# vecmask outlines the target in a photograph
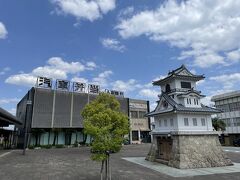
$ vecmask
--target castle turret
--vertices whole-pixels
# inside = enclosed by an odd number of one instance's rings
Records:
[[[193,75],[183,64],[182,66],[168,73],[167,77],[153,82],[153,85],[160,86],[162,91],[159,97],[158,104],[154,111],[150,112],[147,116],[154,117],[155,129],[151,132],[153,136],[153,146],[150,153],[146,159],[155,160],[166,163],[170,166],[181,168],[186,168],[207,167],[228,165],[232,164],[230,160],[226,158],[224,153],[221,148],[218,140],[218,136],[217,132],[213,130],[211,118],[211,114],[219,113],[221,111],[201,104],[201,98],[205,96],[196,88],[196,82],[205,79],[204,75]],[[215,151],[215,155],[210,151]]]

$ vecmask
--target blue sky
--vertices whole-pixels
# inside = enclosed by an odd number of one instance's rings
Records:
[[[215,1],[199,0],[186,1],[130,0],[126,1],[114,0],[52,0],[38,1],[28,0],[22,1],[14,0],[0,1],[0,106],[14,113],[17,103],[35,82],[37,76],[46,76],[59,79],[65,79],[99,84],[103,88],[114,89],[124,91],[127,97],[145,99],[150,100],[153,108],[161,89],[151,86],[152,80],[162,77],[172,70],[184,64],[193,72],[197,74],[205,74],[206,79],[198,84],[198,88],[207,96],[202,102],[208,104],[212,95],[240,89],[240,16],[239,12],[240,2],[228,0],[224,1],[217,0]]]

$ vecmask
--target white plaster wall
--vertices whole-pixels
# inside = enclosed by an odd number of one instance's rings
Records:
[[[175,88],[181,88],[181,83],[182,81],[186,82],[190,82],[191,83],[191,87],[195,89],[196,91],[196,82],[192,81],[182,80],[176,79],[175,81],[174,79],[175,86],[174,84]]]
[[[154,128],[153,132],[165,132],[176,131],[178,128],[178,124],[177,115],[173,113],[169,115],[164,115],[156,117],[154,117],[155,126],[155,130]],[[170,125],[170,119],[173,119],[173,126]],[[167,120],[167,126],[164,125],[164,120]],[[161,121],[161,126],[159,126],[159,122]]]
[[[201,107],[201,102],[199,98],[195,96],[196,97],[192,97],[191,96],[183,98],[184,103],[185,107],[192,107],[197,108]],[[191,104],[189,104],[187,103],[187,99],[191,99]],[[194,99],[197,99],[198,101],[198,105],[197,102],[195,105],[194,103]]]
[[[165,84],[161,86],[161,90],[165,92],[166,88],[166,84],[169,84],[170,85],[170,89],[175,89],[176,88],[175,81],[176,80],[172,80],[170,81]]]
[[[201,115],[189,114],[179,114],[177,115],[178,123],[178,130],[181,131],[211,131],[213,130],[211,116],[209,115]],[[184,123],[184,118],[188,118],[189,124],[189,126],[185,126]],[[193,126],[193,118],[196,118],[197,120],[197,126]],[[205,126],[202,126],[201,122],[201,118],[205,118]]]

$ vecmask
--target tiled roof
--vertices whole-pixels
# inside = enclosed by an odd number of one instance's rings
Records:
[[[159,85],[164,82],[174,77],[185,78],[185,79],[188,78],[198,80],[204,79],[205,78],[204,75],[195,75],[190,72],[183,64],[182,66],[174,70],[169,72],[168,75],[168,76],[163,79],[158,80],[153,82],[153,85]],[[178,73],[180,73],[184,70],[186,71],[191,75],[182,75]]]
[[[179,112],[187,112],[191,113],[197,112],[214,114],[215,113],[219,113],[222,111],[220,110],[206,106],[205,107],[202,103],[201,106],[201,108],[191,107],[186,107],[182,105],[177,103],[169,96],[166,93],[162,92],[160,99],[163,97],[169,104],[173,106],[173,109],[169,109],[157,111],[157,109],[147,114],[146,116],[150,117],[158,114],[162,114],[172,112],[174,111]]]
[[[201,97],[205,97],[205,95],[201,95],[201,91],[197,91],[192,88],[187,91],[183,93],[177,95],[177,96],[181,96],[191,94],[189,93],[194,93]]]

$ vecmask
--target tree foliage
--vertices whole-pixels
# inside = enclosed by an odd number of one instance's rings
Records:
[[[84,128],[86,133],[92,136],[93,140],[91,148],[92,148],[92,159],[102,161],[107,159],[107,155],[106,152],[109,151],[117,152],[121,149],[123,140],[125,135],[129,133],[129,127],[128,118],[125,114],[120,111],[120,104],[115,97],[106,93],[100,93],[98,97],[93,101],[90,104],[86,105],[82,112],[82,115],[84,119]]]
[[[226,123],[224,121],[217,118],[213,118],[212,121],[213,126],[216,131],[221,130],[221,131],[225,131],[226,129]]]

